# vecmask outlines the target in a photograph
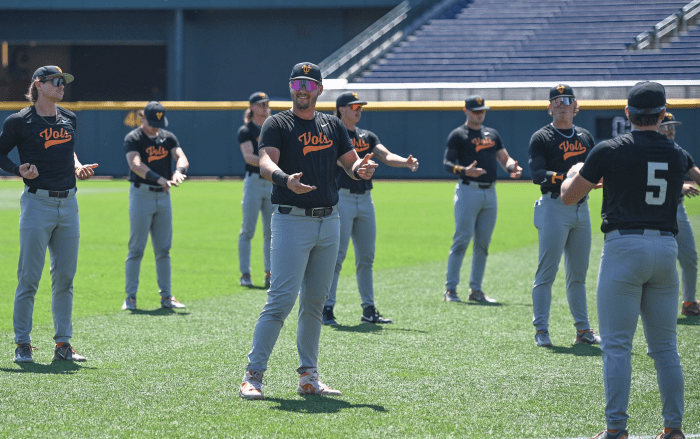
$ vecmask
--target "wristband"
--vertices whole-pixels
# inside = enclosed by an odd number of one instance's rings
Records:
[[[512,164],[506,168],[509,173],[510,173],[514,172],[515,166],[516,165]]]
[[[287,184],[289,177],[290,176],[282,171],[283,170],[278,169],[273,172],[271,178],[273,182],[274,183],[279,186],[287,188]]]
[[[357,180],[362,180],[362,176],[361,178],[356,168],[354,171],[353,169],[353,173]]]
[[[146,173],[145,177],[145,181],[146,180],[152,181],[157,183],[157,182],[162,176],[158,174],[151,170],[150,170]]]
[[[452,172],[455,174],[461,174],[464,168],[458,165],[455,165]]]
[[[176,171],[181,173],[181,174],[185,175],[185,174],[187,171],[188,170],[184,167],[178,167],[177,166]]]

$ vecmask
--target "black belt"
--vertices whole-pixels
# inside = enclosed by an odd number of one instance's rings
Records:
[[[492,187],[494,183],[482,183],[474,181],[466,181],[462,180],[462,183],[471,186],[476,186],[481,189],[487,189]]]
[[[59,191],[54,191],[48,190],[48,195],[49,197],[60,198],[67,198],[70,193],[71,190]],[[28,191],[29,193],[36,194],[36,193],[38,189],[36,188],[29,188]]]
[[[163,192],[164,190],[165,189],[159,186],[147,185],[149,190],[149,191],[156,192]],[[134,183],[135,188],[138,188],[142,185],[139,183]]]
[[[619,229],[618,232],[621,235],[643,235],[644,233],[644,229]],[[668,231],[659,231],[660,236],[675,236],[672,232]]]
[[[560,197],[560,193],[558,192],[544,192],[543,195],[548,195],[553,199],[557,199]],[[581,204],[587,201],[587,196],[584,196],[581,200],[577,202],[577,204]]]
[[[331,215],[333,211],[333,207],[322,207],[318,208],[305,209],[304,212],[305,216],[318,218],[327,216]],[[292,212],[293,207],[283,206],[278,206],[278,212],[282,214],[288,214]]]
[[[349,189],[349,192],[352,194],[359,194],[357,195],[365,194],[366,192],[366,190],[361,190]]]

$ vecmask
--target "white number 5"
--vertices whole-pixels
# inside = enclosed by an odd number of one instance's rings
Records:
[[[645,200],[647,204],[654,205],[662,205],[665,201],[667,189],[667,181],[656,177],[656,170],[668,170],[668,163],[652,162],[648,162],[647,187],[652,187],[654,186],[659,187],[659,195],[655,197],[653,191],[647,191]]]

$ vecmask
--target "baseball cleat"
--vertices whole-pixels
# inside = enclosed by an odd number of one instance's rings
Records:
[[[700,306],[697,300],[693,302],[684,302],[681,309],[681,313],[682,315],[691,316],[700,316]]]
[[[591,438],[592,439],[628,439],[628,433],[626,429],[620,430],[615,433],[611,433],[606,429]]]
[[[490,303],[494,303],[497,301],[496,300],[487,296],[481,291],[477,291],[470,289],[470,293],[468,299],[472,301]]]
[[[59,347],[58,343],[55,347],[54,356],[52,361],[74,361],[83,362],[87,360],[87,358],[76,353],[75,349],[68,343],[62,343]]]
[[[34,347],[29,343],[24,343],[22,344],[18,344],[15,351],[15,355],[14,362],[21,363],[33,363],[32,352],[34,350],[39,350],[35,347]]]
[[[137,298],[127,297],[124,302],[121,308],[123,310],[136,310],[136,299]]]
[[[461,300],[458,296],[456,292],[456,290],[448,290],[444,293],[444,297],[443,299],[444,301],[453,302],[461,302]]]
[[[267,289],[269,289],[271,285],[271,274],[270,272],[266,272],[266,274],[264,282],[264,287]]]
[[[577,331],[577,335],[574,341],[575,344],[586,344],[591,345],[596,344],[600,344],[601,340],[600,336],[596,335],[592,328],[584,331]]]
[[[393,320],[383,317],[374,306],[369,306],[363,309],[363,315],[361,319],[361,323],[386,324],[393,323]]]
[[[664,433],[663,431],[658,435],[654,438],[657,439],[685,439],[684,435],[680,429],[673,429],[668,433]]]
[[[262,390],[264,371],[246,371],[239,390],[239,396],[244,399],[253,400],[263,400],[264,396]]]
[[[535,336],[536,346],[541,347],[552,347],[553,345],[551,341],[549,336],[549,332],[545,330],[546,331],[537,331]]]
[[[185,305],[180,302],[173,296],[170,296],[166,297],[162,297],[161,300],[161,308],[173,309],[178,308],[185,308]]]
[[[317,369],[313,368],[314,369],[308,369],[304,374],[300,375],[300,379],[297,391],[300,395],[316,395],[337,396],[341,396],[341,392],[330,388],[321,382],[320,382]]]
[[[250,274],[243,274],[240,279],[240,285],[242,286],[249,287],[254,287]]]
[[[333,311],[333,307],[329,306],[325,306],[323,309],[322,314],[322,323],[325,325],[329,325],[333,326],[338,324],[336,320],[335,319]]]

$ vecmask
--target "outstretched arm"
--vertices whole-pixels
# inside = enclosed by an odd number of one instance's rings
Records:
[[[316,187],[303,184],[300,180],[303,174],[301,172],[289,175],[280,169],[278,165],[280,152],[279,149],[272,147],[264,147],[259,150],[259,164],[261,176],[279,186],[284,187],[298,194],[306,193],[316,189]]]
[[[391,152],[382,144],[377,144],[372,151],[375,157],[385,164],[392,167],[403,167],[411,169],[414,173],[418,169],[419,165],[418,160],[411,155],[407,158],[398,155]]]
[[[502,148],[503,149],[498,150],[496,154],[497,159],[503,168],[503,169],[507,171],[512,179],[519,179],[522,174],[522,168],[519,166],[517,161],[510,157],[506,149]]]

